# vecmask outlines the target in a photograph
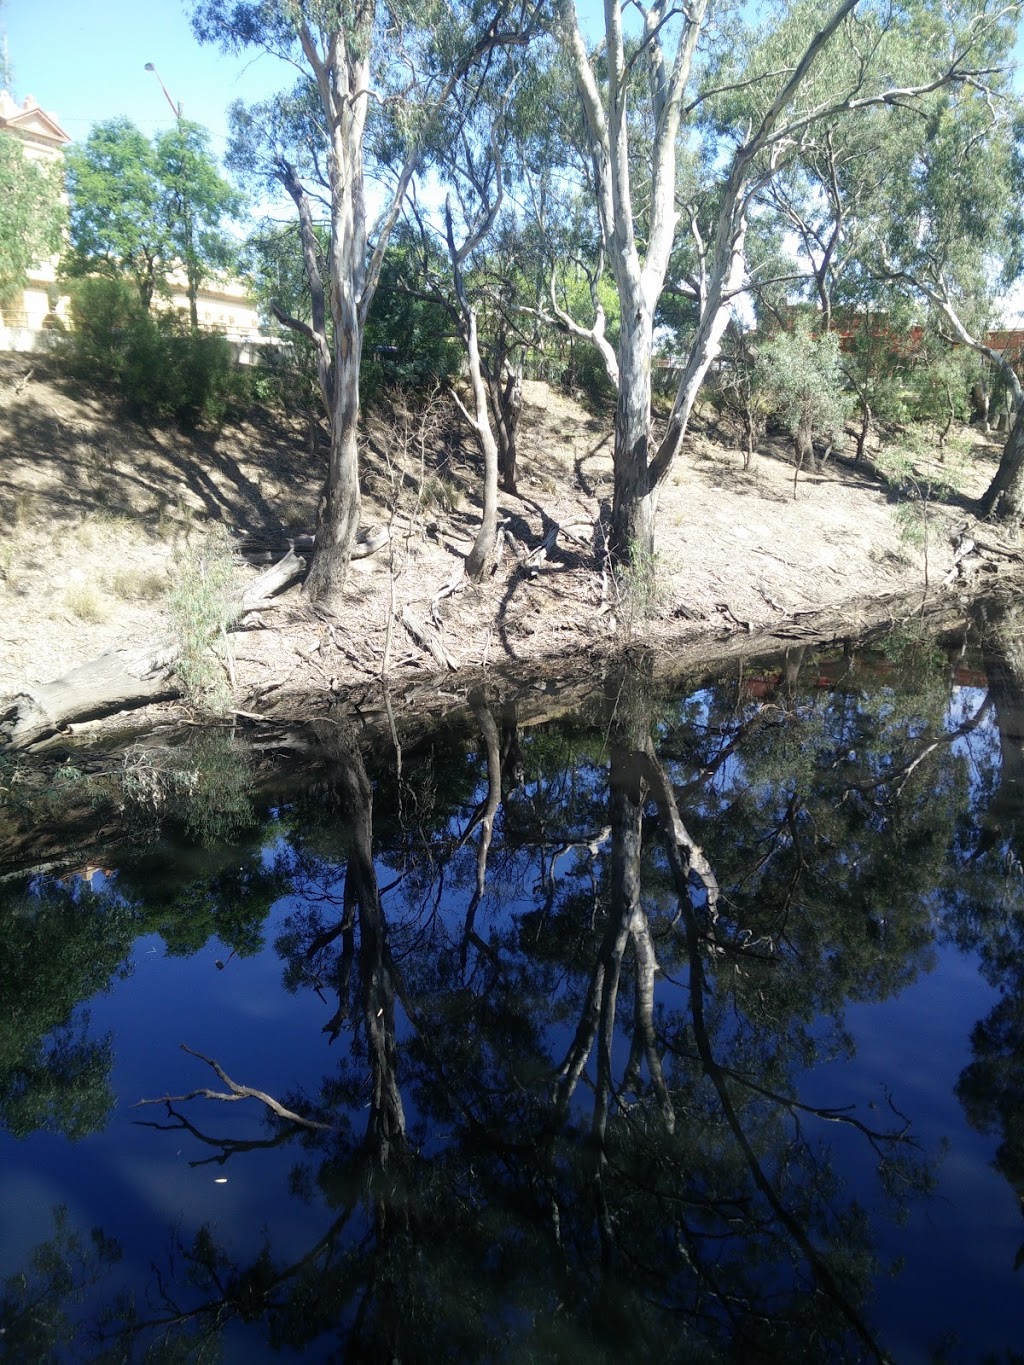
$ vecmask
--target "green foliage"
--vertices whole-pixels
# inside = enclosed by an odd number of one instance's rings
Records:
[[[251,777],[248,752],[223,730],[199,731],[189,744],[169,750],[157,750],[138,745],[125,756],[121,782],[125,805],[161,819],[170,818],[182,823],[188,835],[206,844],[230,839],[252,822]]]
[[[895,295],[860,300],[852,309],[853,333],[849,347],[842,356],[843,370],[860,403],[862,420],[900,421],[907,416],[907,388],[913,381],[915,359],[906,342],[914,323],[914,315],[908,304]]]
[[[223,220],[240,212],[240,197],[219,174],[209,146],[209,134],[198,125],[182,119],[151,142],[132,122],[122,118],[95,125],[83,145],[69,149],[67,156],[68,191],[71,200],[69,245],[62,268],[71,277],[100,274],[109,278],[133,280],[143,307],[149,306],[155,293],[169,294],[172,276],[182,268],[192,291],[217,270],[229,267],[235,258],[232,240],[222,229]]]
[[[60,172],[26,156],[20,139],[6,132],[0,132],[0,310],[11,303],[25,284],[28,269],[59,250],[65,212],[60,200]]]
[[[0,992],[6,1005],[0,1021],[0,1127],[19,1138],[38,1130],[61,1133],[74,1141],[104,1126],[116,1100],[110,1083],[112,1044],[110,1036],[90,1038],[87,1014],[80,1009],[81,1002],[109,989],[112,978],[127,971],[126,960],[134,934],[134,917],[124,908],[84,888],[78,894],[60,885],[48,885],[34,895],[6,893],[0,903]]]
[[[153,145],[128,119],[121,118],[94,125],[83,144],[69,148],[65,158],[70,209],[70,238],[62,265],[64,272],[72,277],[100,274],[113,279],[131,278],[143,306],[148,306],[155,291],[163,287],[172,257],[169,229],[158,210],[159,185]]]
[[[727,414],[742,426],[744,440],[744,467],[747,468],[770,412],[772,400],[769,379],[764,366],[758,362],[754,336],[733,325],[727,329],[722,346],[722,362],[712,377],[712,400],[719,411]]]
[[[570,335],[562,343],[564,362],[559,378],[562,386],[569,392],[578,391],[593,404],[614,401],[615,391],[599,351],[589,342]],[[561,271],[557,286],[561,307],[584,327],[593,323],[595,311],[589,282],[577,267]],[[597,287],[598,299],[606,317],[605,331],[608,340],[613,347],[617,344],[619,329],[619,298],[612,283],[603,277]]]
[[[930,330],[925,333],[922,347],[916,363],[906,379],[905,395],[907,408],[913,418],[938,428],[942,444],[954,420],[964,421],[970,413],[969,395],[971,387],[983,374],[982,362],[977,353],[963,346],[952,346]]]
[[[192,332],[177,313],[152,313],[143,306],[135,290],[124,280],[88,278],[73,282],[71,289],[72,331],[64,343],[69,370],[83,381],[115,388],[132,412],[144,415],[178,418],[188,424],[219,420],[247,398],[248,381],[235,367],[229,343],[218,334]]]
[[[930,530],[934,500],[952,497],[963,485],[969,448],[964,440],[943,442],[938,431],[929,425],[917,424],[904,431],[899,440],[881,451],[875,461],[876,467],[886,478],[900,499],[895,508],[895,516],[904,539],[921,548],[924,554],[925,586],[929,581]]]
[[[175,668],[189,698],[194,704],[214,709],[225,706],[230,698],[220,651],[227,651],[227,628],[238,616],[237,585],[237,567],[230,543],[224,533],[213,530],[201,540],[189,545],[180,558],[176,573],[176,584],[167,602],[181,645],[181,654]]]
[[[806,320],[801,319],[792,331],[777,333],[760,348],[759,360],[766,390],[771,397],[782,420],[792,435],[822,436],[828,439],[842,439],[848,404],[844,389],[838,337],[832,332],[816,337]]]
[[[237,250],[233,239],[221,229],[224,219],[237,217],[242,207],[241,197],[219,173],[210,148],[210,134],[198,124],[179,118],[171,129],[158,134],[154,146],[156,175],[159,188],[158,211],[161,221],[166,224],[171,248],[171,261],[183,263],[192,301],[201,284],[217,272],[233,269],[237,258]]]
[[[53,1208],[54,1236],[34,1248],[26,1268],[6,1278],[0,1285],[0,1359],[24,1362],[47,1362],[66,1358],[62,1348],[70,1347],[76,1336],[76,1327],[68,1311],[84,1301],[88,1288],[104,1279],[121,1258],[121,1249],[117,1241],[104,1235],[100,1228],[93,1228],[87,1238],[73,1228],[66,1207],[57,1204]]]
[[[441,303],[416,296],[416,262],[411,249],[399,243],[392,247],[384,261],[378,285],[367,319],[360,379],[361,394],[365,400],[372,400],[388,388],[399,387],[421,390],[455,377],[461,365],[462,346],[453,320]]]

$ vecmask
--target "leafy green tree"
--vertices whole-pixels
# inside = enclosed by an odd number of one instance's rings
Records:
[[[96,275],[133,280],[144,308],[149,308],[155,293],[167,294],[175,271],[185,269],[193,330],[197,326],[196,290],[212,273],[233,263],[233,241],[223,228],[224,220],[240,212],[240,198],[219,173],[209,147],[209,134],[198,125],[183,119],[152,142],[128,119],[117,119],[96,125],[81,146],[70,148],[66,156],[70,213],[70,240],[63,267],[68,276]]]
[[[197,294],[203,283],[218,272],[233,268],[237,258],[237,247],[234,240],[222,230],[225,219],[237,218],[243,205],[239,194],[219,173],[211,149],[209,132],[197,123],[179,117],[174,127],[158,135],[154,144],[155,170],[160,191],[158,209],[168,231],[174,258],[183,264],[186,277],[192,330],[198,327]]]
[[[682,10],[665,0],[644,7],[634,26],[629,4],[605,4],[605,31],[599,44],[587,41],[573,0],[556,0],[556,28],[573,74],[586,129],[589,181],[600,225],[600,241],[621,299],[611,545],[617,559],[652,558],[657,490],[684,443],[693,403],[718,353],[735,296],[745,288],[747,233],[764,188],[818,131],[895,105],[915,108],[936,89],[970,83],[982,89],[995,53],[1005,64],[1010,40],[1009,24],[980,4],[939,15],[925,6],[897,10],[860,9],[856,0],[825,10],[810,2],[785,5],[759,28],[747,27],[744,16],[730,17],[724,35],[718,26],[719,11],[704,2]],[[693,316],[670,418],[659,440],[652,440],[650,371],[658,304],[664,293],[680,224],[692,243],[687,272],[677,283],[693,301]]]
[[[59,251],[65,216],[60,197],[60,175],[58,170],[26,156],[20,139],[8,132],[0,132],[0,310],[11,305],[26,283],[28,270],[41,261]]]
[[[94,126],[83,144],[69,148],[66,154],[67,184],[70,201],[70,239],[62,267],[69,276],[99,274],[118,279],[132,279],[144,307],[148,308],[155,293],[163,287],[172,256],[169,231],[158,210],[160,192],[153,145],[128,119],[115,119]]]
[[[800,319],[792,330],[779,332],[760,348],[759,360],[766,387],[794,441],[796,470],[794,484],[805,461],[813,471],[815,465],[814,439],[820,436],[833,443],[843,438],[847,406],[837,334],[829,331],[818,337],[812,332],[806,319]]]

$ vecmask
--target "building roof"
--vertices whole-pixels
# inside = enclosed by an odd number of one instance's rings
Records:
[[[53,149],[60,149],[72,140],[62,128],[54,115],[41,109],[32,96],[28,96],[20,107],[7,90],[0,90],[0,130],[10,131],[27,141]]]

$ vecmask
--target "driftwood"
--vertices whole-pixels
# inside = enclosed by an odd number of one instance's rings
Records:
[[[1001,537],[996,530],[984,522],[963,523],[950,537],[953,548],[953,563],[942,583],[947,587],[957,580],[969,580],[980,572],[992,573],[1019,573],[1018,566],[1024,563],[1024,546],[1021,542]]]
[[[45,740],[71,724],[179,696],[183,690],[174,669],[181,652],[180,640],[171,637],[140,647],[111,649],[51,682],[37,685],[0,699],[0,742],[13,749],[24,749]],[[291,552],[269,569],[238,595],[239,617],[269,607],[269,598],[304,573],[307,561]]]
[[[432,625],[419,621],[407,605],[402,609],[401,618],[406,628],[415,641],[428,651],[439,666],[453,671],[459,668],[459,661],[447,649],[438,630]]]
[[[309,555],[314,547],[315,537],[312,532],[282,532],[276,534],[268,533],[253,533],[240,536],[235,540],[234,547],[238,554],[250,564],[271,563],[290,552],[300,555]],[[351,555],[351,559],[361,559],[371,556],[388,543],[390,536],[388,528],[381,526],[359,529]]]

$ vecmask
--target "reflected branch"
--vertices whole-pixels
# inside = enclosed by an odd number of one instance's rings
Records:
[[[134,1125],[164,1132],[187,1131],[201,1143],[221,1149],[219,1155],[188,1162],[190,1169],[210,1164],[225,1165],[232,1155],[247,1151],[276,1148],[291,1140],[293,1133],[289,1128],[282,1128],[273,1138],[244,1140],[229,1138],[215,1138],[204,1133],[188,1120],[186,1116],[176,1110],[168,1102],[167,1109],[168,1115],[178,1121],[172,1124],[166,1124],[139,1120],[133,1121]]]
[[[475,689],[470,698],[471,709],[480,729],[486,752],[488,791],[478,822],[481,826],[481,834],[476,863],[475,889],[467,911],[460,954],[461,970],[465,973],[470,942],[480,946],[481,940],[474,932],[475,915],[485,891],[487,866],[493,835],[494,820],[502,797],[502,772],[501,743],[496,724],[480,689]]]

